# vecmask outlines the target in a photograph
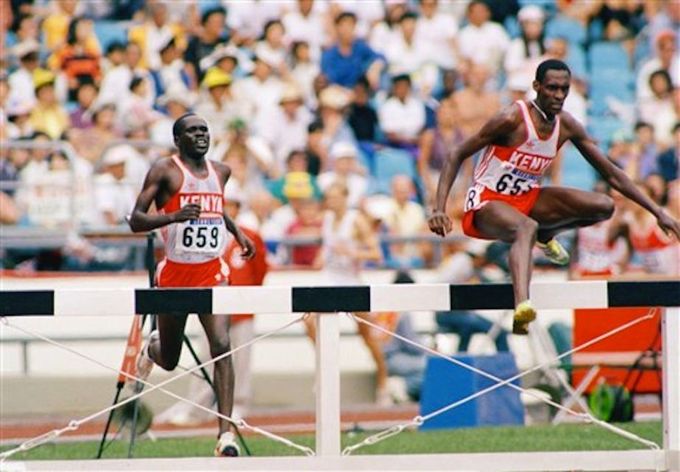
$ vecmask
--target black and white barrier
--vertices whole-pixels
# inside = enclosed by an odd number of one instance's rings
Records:
[[[316,355],[316,456],[311,458],[247,458],[230,461],[230,470],[360,470],[377,467],[383,470],[442,470],[545,471],[586,470],[659,470],[680,471],[680,280],[665,281],[580,281],[531,284],[531,299],[537,309],[607,308],[612,307],[663,307],[663,403],[664,445],[660,450],[478,454],[426,454],[410,456],[340,456],[340,435],[339,317],[334,312],[379,311],[414,311],[470,309],[513,309],[512,288],[509,284],[473,285],[416,284],[412,285],[380,285],[345,287],[224,287],[200,289],[109,289],[0,291],[0,316],[127,316],[146,313],[167,314],[190,313],[279,313],[318,312]],[[68,470],[90,470],[99,466],[84,462],[80,465],[68,462]],[[224,468],[224,462],[201,462],[201,468]],[[188,465],[190,460],[172,459],[173,468],[182,463]],[[122,462],[115,467],[126,468],[132,464]],[[22,463],[29,470],[36,463]]]

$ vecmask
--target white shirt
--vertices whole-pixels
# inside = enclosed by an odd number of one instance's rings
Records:
[[[458,24],[454,16],[446,13],[438,12],[431,19],[421,15],[418,19],[416,27],[416,37],[425,44],[427,49],[432,57],[439,67],[447,69],[454,69],[457,63],[453,47],[453,43],[458,32]]]
[[[274,76],[270,76],[263,82],[252,75],[234,82],[232,95],[245,103],[249,109],[249,115],[257,120],[257,115],[263,110],[271,109],[277,106],[283,87],[283,82]]]
[[[136,201],[136,191],[134,183],[115,179],[111,174],[105,173],[96,176],[94,180],[95,196],[95,200],[97,209],[99,213],[109,212],[114,215],[117,223],[123,223],[126,215],[130,213]]]
[[[410,138],[415,138],[421,131],[425,125],[425,107],[422,101],[416,98],[409,96],[404,103],[395,97],[391,97],[380,106],[378,114],[379,118],[379,124],[384,132],[395,133]]]
[[[298,149],[304,149],[306,145],[308,133],[307,128],[313,119],[312,114],[303,106],[299,106],[294,117],[292,119],[284,113],[281,107],[277,107],[268,111],[261,113],[255,125],[255,132],[265,139],[273,150],[276,158],[278,169],[283,171],[288,154],[292,151]]]
[[[407,42],[400,29],[397,29],[393,35],[390,42],[385,47],[385,55],[389,65],[389,71],[393,74],[399,74],[406,73],[411,74],[417,71],[431,60],[431,55],[425,42],[415,36],[410,44]]]
[[[20,68],[8,76],[8,80],[10,91],[7,103],[35,103],[36,99],[33,84],[33,78],[31,73],[27,70],[23,68]]]
[[[385,14],[382,1],[368,1],[346,0],[331,0],[331,3],[338,6],[340,11],[346,11],[354,13],[357,17],[356,33],[357,37],[362,38],[368,37],[372,25],[383,19]]]
[[[533,41],[529,43],[529,55],[527,58],[524,41],[520,38],[514,38],[511,42],[505,56],[504,67],[509,81],[518,81],[514,83],[520,83],[531,84],[533,80],[535,71],[539,63],[544,59],[541,55],[539,43]]]
[[[352,173],[346,176],[342,176],[333,171],[328,171],[320,174],[317,178],[317,183],[322,192],[325,192],[327,188],[337,181],[343,182],[346,186],[349,192],[348,196],[347,203],[350,208],[357,208],[359,205],[362,199],[366,194],[368,187],[368,180],[363,176],[358,174]]]
[[[285,236],[285,232],[288,227],[295,222],[296,218],[295,212],[290,205],[283,205],[274,211],[269,218],[262,224],[260,233],[263,239],[268,240],[280,240]]]
[[[265,25],[267,21],[280,18],[284,10],[291,7],[295,3],[279,0],[275,1],[265,0],[222,0],[222,4],[228,12],[226,22],[229,27],[235,29],[241,35],[251,38],[257,38],[261,36]]]
[[[169,24],[166,24],[159,28],[152,22],[148,22],[146,26],[146,42],[145,49],[147,65],[150,69],[155,69],[161,66],[161,61],[159,51],[169,37],[174,37],[173,31]]]
[[[317,101],[313,86],[314,79],[319,75],[320,71],[319,64],[310,62],[308,63],[299,63],[292,69],[291,74],[292,78],[301,90],[306,103],[310,108],[315,109],[317,105]]]
[[[492,22],[487,22],[479,27],[469,24],[462,29],[458,37],[459,50],[463,58],[469,59],[475,63],[486,65],[494,75],[499,70],[503,56],[508,48],[510,40],[503,27],[499,24]]]
[[[657,58],[653,58],[648,61],[640,68],[636,81],[636,91],[638,100],[650,98],[654,95],[649,84],[649,77],[656,71],[662,69],[661,61]],[[674,87],[680,87],[680,52],[674,56],[671,62],[671,66],[668,71],[671,77],[671,80]]]
[[[322,47],[328,43],[328,39],[326,30],[324,26],[323,13],[327,4],[319,2],[315,2],[311,11],[307,16],[303,16],[300,11],[296,9],[285,14],[282,19],[286,34],[286,38],[289,43],[300,41],[304,41],[308,43],[310,47],[310,52],[313,59],[318,61],[320,57]]]

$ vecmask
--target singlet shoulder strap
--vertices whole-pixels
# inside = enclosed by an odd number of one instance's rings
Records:
[[[209,171],[210,172],[208,173],[213,175],[216,183],[217,183],[217,188],[220,188],[223,193],[223,191],[222,184],[219,177],[218,173],[213,163],[210,159],[206,159],[206,163]]]
[[[538,139],[538,135],[536,131],[530,116],[529,109],[527,103],[523,100],[517,100],[516,102],[520,108],[527,131],[529,139]]]

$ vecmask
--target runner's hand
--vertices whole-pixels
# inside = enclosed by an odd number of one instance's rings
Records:
[[[200,218],[201,209],[200,205],[194,204],[187,204],[179,210],[173,213],[172,212],[172,216],[173,222],[182,222],[190,220]]]
[[[428,224],[431,231],[443,237],[452,230],[452,223],[450,218],[443,211],[435,210],[431,214],[428,219]]]
[[[252,259],[255,255],[256,251],[254,246],[251,240],[247,236],[243,236],[242,240],[238,242],[242,249],[241,254],[242,258],[248,260]]]
[[[668,236],[673,235],[677,241],[680,241],[680,223],[663,210],[656,221],[658,225]]]

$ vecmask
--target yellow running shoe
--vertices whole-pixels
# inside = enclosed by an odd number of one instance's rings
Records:
[[[529,300],[526,300],[517,305],[514,313],[513,322],[513,334],[522,335],[527,335],[530,323],[535,320],[537,314],[536,311]]]
[[[542,250],[547,258],[554,264],[563,266],[568,264],[570,259],[569,254],[559,241],[554,238],[544,244],[539,242],[537,243],[538,247]]]

